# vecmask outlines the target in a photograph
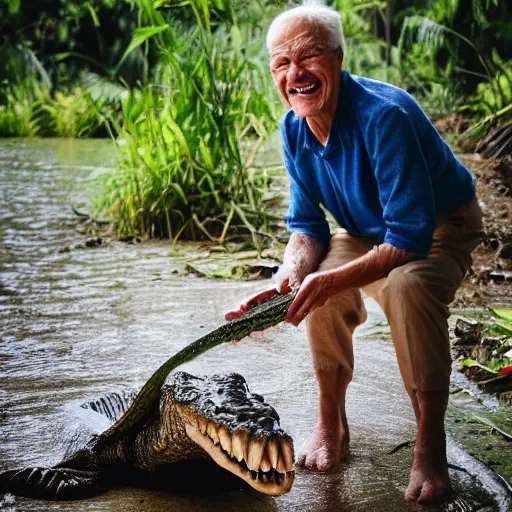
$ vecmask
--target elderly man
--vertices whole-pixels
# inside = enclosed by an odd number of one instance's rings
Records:
[[[291,107],[282,123],[283,154],[291,186],[291,202],[286,223],[291,234],[281,271],[290,287],[298,291],[286,320],[296,326],[307,317],[307,329],[318,386],[318,421],[305,452],[299,456],[298,464],[325,472],[335,466],[348,451],[349,433],[345,411],[345,394],[353,373],[352,331],[367,319],[360,289],[380,303],[389,321],[402,379],[411,400],[417,423],[417,435],[410,481],[405,496],[408,501],[424,502],[440,498],[451,489],[447,468],[444,423],[451,367],[447,322],[448,306],[472,262],[471,253],[483,237],[480,209],[477,204],[473,178],[452,153],[415,101],[405,92],[388,84],[354,76],[342,70],[344,47],[340,15],[325,6],[302,6],[284,12],[272,22],[267,37],[272,77],[284,101]],[[323,210],[328,210],[342,229],[332,236]]]

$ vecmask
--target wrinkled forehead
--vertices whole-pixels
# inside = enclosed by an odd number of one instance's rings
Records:
[[[329,38],[326,29],[316,23],[305,18],[298,18],[293,20],[282,20],[275,29],[275,34],[271,41],[269,50],[271,58],[284,54],[292,53],[309,49],[317,49],[322,50],[327,49]]]

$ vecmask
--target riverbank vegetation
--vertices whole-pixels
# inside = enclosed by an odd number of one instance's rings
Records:
[[[274,133],[284,111],[271,84],[264,40],[265,30],[273,16],[288,4],[283,2],[232,0],[49,0],[42,5],[24,0],[0,0],[0,136],[114,137],[119,148],[119,169],[106,180],[103,197],[97,200],[99,210],[112,219],[118,235],[211,240],[219,245],[246,235],[259,250],[271,237],[274,221],[266,202],[270,178],[265,168],[255,167],[255,156],[268,135]],[[474,0],[469,4],[460,0],[336,0],[327,2],[342,13],[347,47],[346,68],[352,72],[393,83],[412,92],[438,126],[459,134],[465,148],[481,150],[486,156],[501,157],[512,151],[512,8],[507,0]]]
[[[457,321],[454,332],[456,337],[452,340],[452,345],[459,362],[460,368],[466,375],[486,391],[494,393],[504,402],[512,403],[512,309],[500,308],[492,308],[490,312],[492,316],[479,319],[474,319],[461,317]]]

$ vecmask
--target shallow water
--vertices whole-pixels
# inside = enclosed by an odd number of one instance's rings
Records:
[[[115,162],[113,150],[109,141],[26,140],[0,140],[0,261],[2,268],[0,283],[1,340],[0,345],[0,470],[27,465],[51,465],[61,458],[71,434],[91,419],[79,407],[84,401],[121,388],[139,388],[164,360],[191,341],[222,323],[224,312],[258,289],[268,287],[268,283],[207,280],[179,273],[187,256],[178,256],[168,243],[154,242],[136,245],[118,244],[92,249],[59,250],[84,241],[74,227],[76,219],[69,205],[84,205],[92,185],[90,178]],[[369,321],[357,331],[355,342],[356,373],[347,397],[347,411],[351,429],[352,445],[350,458],[334,473],[322,474],[298,471],[292,493],[275,499],[244,490],[205,497],[177,496],[168,492],[118,488],[99,497],[79,502],[47,503],[8,496],[0,499],[0,510],[92,511],[152,511],[163,510],[396,511],[417,510],[403,501],[411,459],[410,449],[387,455],[391,447],[414,437],[414,417],[399,376],[392,343],[368,335],[383,330],[384,317],[376,304],[368,300]],[[316,389],[304,329],[281,325],[262,335],[243,340],[237,345],[222,345],[181,368],[195,374],[238,372],[245,376],[252,391],[262,394],[280,413],[282,427],[293,436],[297,450],[315,425]],[[450,461],[467,469],[507,508],[504,496],[490,474],[455,444],[450,442]],[[453,477],[464,487],[475,485],[476,480],[454,473]]]

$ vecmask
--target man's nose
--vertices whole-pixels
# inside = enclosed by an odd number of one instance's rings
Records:
[[[289,67],[288,72],[288,81],[292,81],[298,79],[302,77],[304,73],[304,69],[299,63],[293,62],[292,62]]]

